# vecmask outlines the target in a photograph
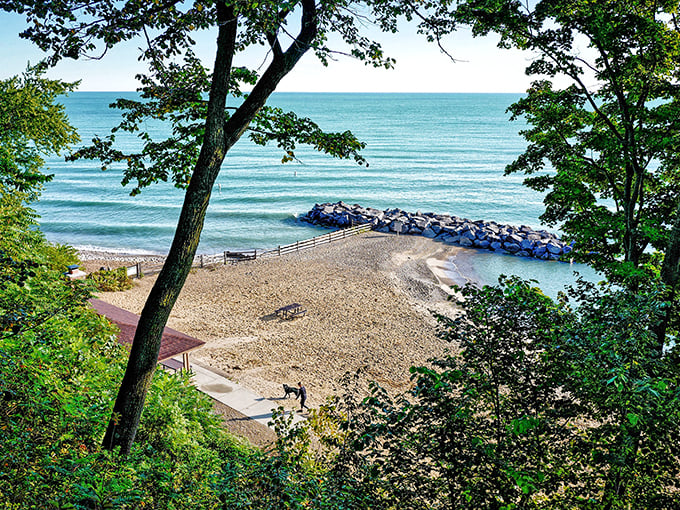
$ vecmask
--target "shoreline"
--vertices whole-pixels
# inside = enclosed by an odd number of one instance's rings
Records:
[[[450,287],[454,285],[462,286],[469,282],[479,282],[474,267],[475,250],[463,249],[447,255],[441,254],[425,259],[426,263],[444,291],[450,293]],[[76,249],[81,265],[89,272],[95,271],[103,267],[117,268],[124,265],[131,266],[139,262],[143,263],[158,264],[163,264],[167,256],[160,254],[145,254],[123,251],[115,251],[90,248],[86,249]]]
[[[168,321],[168,326],[207,342],[190,356],[198,363],[215,369],[266,398],[281,398],[281,383],[294,384],[302,380],[310,392],[310,405],[319,406],[329,397],[345,392],[339,382],[345,372],[362,371],[360,386],[365,391],[368,380],[377,381],[392,393],[410,388],[410,366],[426,364],[429,358],[441,355],[452,346],[437,336],[437,323],[431,313],[454,313],[454,306],[447,298],[450,283],[462,284],[464,261],[475,257],[473,251],[440,243],[418,236],[399,236],[372,232],[285,256],[192,270]],[[155,278],[151,276],[136,281],[132,290],[99,294],[98,298],[139,314]],[[305,317],[291,321],[278,320],[272,311],[291,302],[301,302],[308,311]],[[85,265],[122,265],[140,258],[115,255],[115,260],[93,258],[104,254],[90,252]],[[448,273],[445,266],[451,257],[458,261],[456,272]],[[295,401],[281,401],[288,408],[295,408]]]

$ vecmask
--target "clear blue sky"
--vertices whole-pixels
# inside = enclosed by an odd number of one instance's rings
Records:
[[[295,69],[283,80],[277,91],[325,92],[524,92],[531,81],[524,73],[530,54],[496,48],[496,40],[492,38],[472,38],[468,32],[460,30],[446,40],[446,47],[458,61],[454,63],[433,44],[427,42],[410,27],[405,27],[399,34],[373,33],[374,38],[382,42],[386,54],[398,59],[394,70],[376,70],[347,57],[340,57],[325,69],[311,52],[305,56]],[[138,85],[134,78],[135,74],[145,71],[144,64],[137,62],[137,50],[142,41],[133,41],[112,50],[100,61],[64,61],[49,72],[49,76],[69,81],[82,80],[80,91],[118,91],[135,90]],[[23,72],[29,60],[35,64],[41,57],[41,52],[30,43],[17,37],[26,24],[21,16],[1,13],[0,47],[2,47],[0,77],[4,78]],[[197,54],[205,56],[207,63],[214,57],[214,34],[207,33],[199,35]],[[249,54],[244,61],[234,64],[258,67],[263,61],[263,55]]]

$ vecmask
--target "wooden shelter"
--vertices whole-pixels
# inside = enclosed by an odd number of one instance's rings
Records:
[[[158,358],[158,362],[168,368],[189,370],[189,352],[202,346],[205,342],[165,326]],[[98,314],[104,316],[119,327],[120,331],[118,339],[120,344],[131,346],[136,332],[139,316],[126,310],[98,299],[94,298],[89,301]],[[172,358],[181,355],[183,360],[181,364]]]

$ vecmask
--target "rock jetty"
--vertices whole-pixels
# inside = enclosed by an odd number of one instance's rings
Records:
[[[446,214],[424,213],[420,212],[412,213],[396,208],[383,211],[358,205],[350,205],[342,202],[317,204],[306,214],[299,219],[316,225],[341,228],[370,223],[373,229],[380,232],[390,232],[398,234],[419,235],[464,247],[484,249],[499,253],[548,260],[558,260],[571,251],[571,246],[558,238],[555,234],[542,230],[535,230],[527,226],[516,226],[500,224],[492,221],[474,221]]]

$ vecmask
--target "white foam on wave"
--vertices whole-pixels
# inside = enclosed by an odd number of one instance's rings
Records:
[[[97,256],[108,254],[108,255],[125,256],[164,256],[167,254],[149,250],[130,248],[113,248],[89,245],[75,245],[73,246],[81,255],[81,259],[86,257],[91,258],[97,258]]]

